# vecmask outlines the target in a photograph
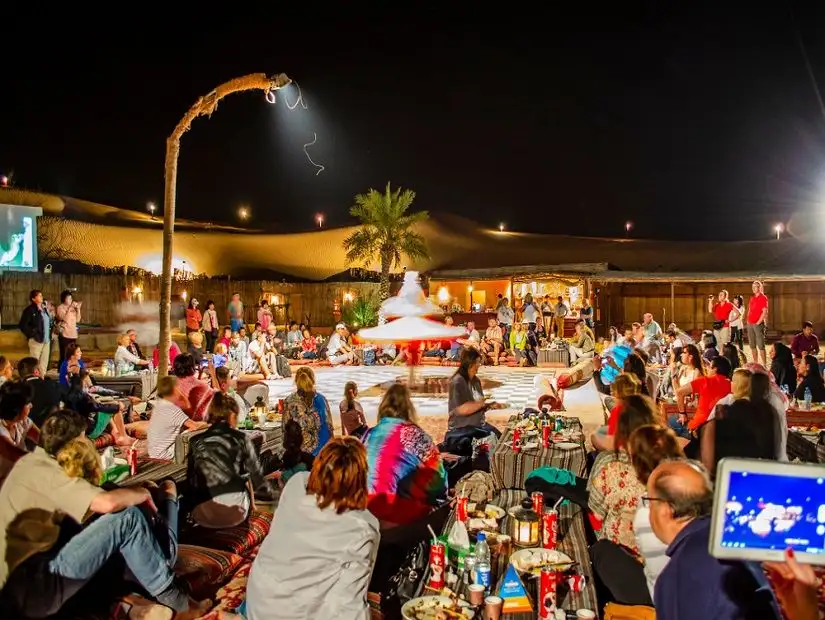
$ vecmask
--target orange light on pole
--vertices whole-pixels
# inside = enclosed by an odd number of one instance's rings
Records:
[[[324,215],[320,213],[318,215],[317,213],[316,218],[315,218],[319,228],[323,228],[324,219]]]

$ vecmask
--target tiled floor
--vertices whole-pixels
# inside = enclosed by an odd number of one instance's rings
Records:
[[[555,369],[514,368],[507,367],[483,367],[480,371],[481,378],[501,383],[486,394],[499,402],[506,404],[509,410],[489,414],[493,423],[505,420],[514,410],[522,411],[529,404],[535,404],[537,396],[535,385],[537,376],[553,377],[560,371]],[[344,384],[348,381],[355,381],[363,393],[374,386],[407,376],[407,367],[362,366],[356,367],[319,367],[314,369],[319,392],[327,396],[335,415],[339,401],[343,398]],[[580,418],[587,432],[604,423],[601,403],[592,381],[565,393],[565,406],[569,414]],[[422,395],[412,397],[422,426],[426,427],[438,440],[446,429],[448,409],[446,395]],[[364,395],[359,398],[369,423],[374,424],[381,396]],[[284,397],[295,389],[293,380],[276,380],[270,382],[270,397],[275,399]],[[421,377],[450,377],[456,370],[452,367],[422,367],[417,371]],[[332,416],[337,425],[337,415]]]

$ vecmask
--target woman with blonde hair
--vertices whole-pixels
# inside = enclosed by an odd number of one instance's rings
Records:
[[[329,403],[326,397],[316,391],[315,374],[309,366],[301,366],[297,371],[295,377],[296,391],[288,396],[285,401],[285,414],[282,418],[283,425],[289,418],[297,422],[302,429],[303,439],[303,449],[316,457],[324,446],[333,436],[334,430]]]
[[[57,462],[67,475],[73,478],[81,478],[95,486],[99,486],[103,477],[103,469],[100,456],[91,440],[83,435],[69,441],[56,455]]]
[[[273,617],[274,610],[280,610],[278,617],[360,619],[368,618],[367,591],[375,562],[380,537],[378,520],[367,510],[367,456],[364,446],[354,437],[332,439],[319,453],[310,472],[298,472],[286,483],[278,507],[278,514],[252,565],[247,586],[246,619],[257,620]]]
[[[620,416],[626,399],[631,396],[641,394],[641,382],[636,376],[630,373],[624,372],[617,376],[611,386],[611,397],[605,400],[605,405],[610,407],[610,411],[607,425],[597,429],[591,437],[591,442],[594,448],[599,451],[614,449],[614,439],[618,426]]]
[[[118,345],[113,357],[116,369],[120,372],[132,372],[138,367],[148,366],[149,362],[140,358],[129,350],[129,346],[131,343],[131,339],[128,333],[123,333],[118,336],[117,341]]]
[[[425,516],[446,499],[447,481],[446,472],[437,447],[430,436],[418,426],[416,412],[407,387],[397,382],[389,388],[379,406],[378,422],[364,437],[369,463],[369,510],[386,526],[406,524]]]

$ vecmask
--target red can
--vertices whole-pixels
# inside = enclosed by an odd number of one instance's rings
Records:
[[[445,573],[446,569],[445,550],[445,545],[439,541],[435,541],[430,545],[429,564],[429,573],[428,588],[439,591],[445,587]]]
[[[513,451],[517,453],[521,451],[521,431],[518,427],[513,429]]]
[[[131,447],[126,449],[126,460],[128,465],[130,469],[130,475],[133,476],[137,474],[138,468],[138,457],[136,449]]]
[[[456,520],[462,522],[466,523],[468,519],[468,497],[462,496],[457,498],[456,509]]]
[[[541,514],[542,532],[542,544],[545,549],[556,549],[558,541],[558,514],[556,510],[550,509]]]
[[[557,577],[556,573],[553,569],[545,567],[541,569],[540,577],[539,596],[539,600],[538,604],[539,610],[539,618],[543,620],[554,620],[555,614],[557,607],[557,591],[556,593]]]
[[[278,402],[278,411],[279,413],[283,413],[285,409],[285,400],[283,399],[279,399]]]
[[[550,447],[550,443],[551,429],[547,424],[542,427],[542,445],[545,449]]]
[[[540,517],[543,513],[544,509],[544,497],[542,492],[532,492],[531,497],[533,504],[533,509]]]
[[[580,593],[584,590],[585,582],[585,577],[580,574],[575,574],[568,577],[567,582],[571,593]]]

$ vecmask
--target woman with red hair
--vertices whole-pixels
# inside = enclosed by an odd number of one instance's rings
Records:
[[[253,620],[272,618],[275,612],[278,618],[320,618],[363,619],[369,616],[366,597],[380,538],[378,521],[367,509],[367,455],[364,446],[352,436],[330,440],[314,460],[311,472],[298,472],[292,476],[283,491],[272,527],[252,565],[247,586],[246,619]]]

